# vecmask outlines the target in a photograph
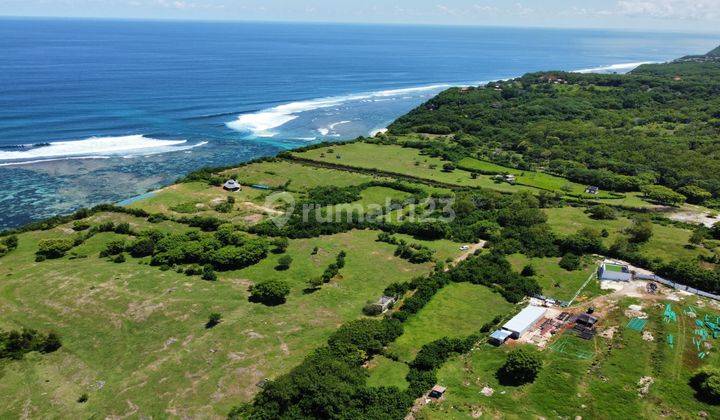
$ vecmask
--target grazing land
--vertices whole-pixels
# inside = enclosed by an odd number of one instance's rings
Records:
[[[720,303],[656,284],[649,273],[720,296],[720,227],[686,222],[706,219],[710,208],[718,208],[717,115],[711,114],[720,84],[720,64],[713,53],[659,66],[643,66],[630,75],[533,74],[484,87],[448,90],[392,124],[387,133],[340,144],[320,144],[230,168],[204,169],[122,206],[103,205],[0,234],[0,418],[406,418],[719,418]],[[550,307],[546,314],[508,340],[491,347],[488,336],[529,304]],[[628,282],[598,281],[596,268],[605,257],[629,262],[635,278]],[[441,398],[428,398],[435,385],[448,388]],[[233,178],[243,187],[233,192],[222,189]],[[665,217],[684,212],[686,223]],[[585,194],[589,186],[600,186],[599,194]],[[341,219],[324,217],[333,210]]]

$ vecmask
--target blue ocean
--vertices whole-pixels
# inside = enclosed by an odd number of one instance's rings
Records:
[[[169,183],[199,167],[228,165],[319,141],[345,140],[379,131],[400,116],[449,86],[477,84],[539,70],[625,72],[644,62],[659,62],[712,49],[719,41],[711,35],[691,34],[507,28],[309,24],[11,19],[0,19],[0,229],[102,203],[117,202]]]

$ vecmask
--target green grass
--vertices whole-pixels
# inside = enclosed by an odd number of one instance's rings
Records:
[[[424,308],[404,324],[404,334],[391,344],[389,349],[403,361],[411,361],[422,345],[444,337],[462,337],[473,333],[477,333],[482,325],[491,320],[497,315],[504,315],[513,311],[514,307],[498,294],[484,286],[467,283],[453,283],[440,290]]]
[[[607,271],[614,272],[623,272],[623,267],[619,265],[613,264],[605,264],[605,268]]]
[[[507,257],[515,271],[521,271],[525,265],[530,264],[535,268],[536,272],[535,278],[543,289],[543,295],[565,301],[569,301],[590,276],[596,272],[597,268],[593,261],[584,260],[581,270],[568,271],[558,265],[561,258],[531,258],[521,254],[514,254]],[[590,282],[586,288],[580,296],[580,300],[588,299],[601,293],[597,282]]]
[[[6,328],[28,327],[59,332],[64,346],[57,352],[46,356],[34,355],[22,361],[4,363],[0,375],[0,392],[4,397],[0,409],[0,418],[17,418],[27,409],[36,417],[51,417],[59,413],[72,417],[89,417],[94,413],[117,416],[131,412],[130,405],[140,407],[136,415],[157,417],[176,416],[211,417],[224,416],[232,405],[249,400],[258,390],[255,383],[266,377],[275,378],[298,364],[309,351],[319,347],[340,324],[362,316],[361,310],[366,301],[376,299],[390,282],[404,281],[428,271],[429,264],[414,265],[393,256],[394,246],[376,242],[377,231],[357,231],[317,238],[291,241],[288,253],[294,260],[289,271],[275,271],[278,255],[273,254],[258,265],[242,270],[220,273],[218,282],[208,282],[171,271],[162,271],[132,258],[120,265],[96,257],[105,244],[119,235],[108,233],[99,234],[72,251],[81,258],[33,262],[39,239],[70,234],[66,225],[52,230],[20,235],[20,247],[12,253],[12,264],[0,264],[0,325]],[[288,281],[292,290],[287,303],[273,308],[248,302],[247,287],[255,281],[279,277]],[[303,292],[307,279],[320,275],[341,249],[349,253],[340,276],[313,294]],[[203,326],[212,311],[223,314],[223,322],[210,331]],[[91,399],[85,404],[78,404],[75,399],[86,391]],[[321,250],[316,256],[310,255],[315,245]],[[99,219],[121,215],[96,215]]]
[[[394,386],[402,390],[407,388],[408,384],[405,378],[409,370],[408,364],[391,360],[383,356],[378,356],[369,362],[368,370],[370,375],[368,379],[367,384],[372,387],[389,387]]]
[[[285,187],[288,191],[303,192],[314,187],[332,185],[342,187],[362,184],[377,179],[371,176],[349,172],[318,168],[287,161],[276,161],[255,163],[235,169],[230,169],[222,172],[229,177],[234,175],[240,183],[244,185],[262,184],[275,188]]]
[[[563,235],[573,234],[583,227],[589,227],[598,230],[606,229],[610,235],[603,240],[606,246],[610,246],[618,236],[622,235],[622,231],[631,225],[632,221],[623,217],[613,220],[593,220],[585,213],[583,208],[565,207],[548,209],[544,210],[548,216],[548,223],[556,234]],[[668,261],[678,258],[692,258],[702,254],[709,254],[708,250],[701,248],[690,249],[685,247],[693,231],[676,227],[671,225],[665,226],[658,224],[653,224],[653,236],[648,242],[640,246],[640,252],[651,258],[658,258]]]
[[[603,191],[597,195],[593,195],[585,194],[586,185],[576,183],[564,178],[541,172],[521,170],[502,166],[494,163],[467,157],[461,160],[458,164],[460,168],[479,171],[484,173],[505,174],[512,174],[516,176],[516,183],[550,191],[581,196],[588,198],[613,198],[613,195]]]
[[[459,169],[452,172],[443,172],[442,167],[445,162],[440,159],[422,155],[418,149],[406,148],[395,145],[379,145],[359,142],[316,149],[294,154],[300,157],[316,161],[367,169],[373,169],[447,183],[452,185],[476,187],[481,187],[508,192],[526,190],[539,191],[533,187],[513,186],[506,183],[495,183],[490,176],[480,176],[476,179],[472,179],[470,172]],[[328,151],[332,149],[332,154]],[[379,160],[378,156],[383,156]],[[340,158],[336,158],[338,154]]]

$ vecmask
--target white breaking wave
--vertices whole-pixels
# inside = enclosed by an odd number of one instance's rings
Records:
[[[647,64],[655,64],[658,62],[636,62],[632,63],[624,63],[598,67],[593,68],[583,69],[572,71],[578,73],[592,73],[615,72],[628,72],[642,65]]]
[[[323,98],[289,103],[253,113],[240,115],[236,120],[225,124],[230,128],[242,132],[249,132],[256,137],[272,137],[278,134],[272,130],[297,118],[299,113],[340,105],[346,102],[378,99],[423,92],[443,89],[453,86],[448,84],[433,85],[356,94]],[[317,129],[323,136],[330,132],[322,133],[327,129]]]
[[[107,137],[93,137],[85,140],[52,142],[45,146],[38,147],[25,150],[0,151],[0,161],[23,161],[10,164],[24,164],[41,161],[58,160],[62,158],[100,158],[110,155],[145,155],[175,151],[184,150],[206,144],[206,142],[185,146],[187,140],[162,140],[145,137],[141,135],[128,135],[130,136]]]

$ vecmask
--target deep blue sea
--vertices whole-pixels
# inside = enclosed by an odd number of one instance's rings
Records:
[[[703,53],[718,45],[717,37],[693,34],[502,28],[309,24],[0,19],[0,228],[10,227],[102,202],[116,202],[167,184],[198,167],[227,165],[318,141],[347,139],[370,134],[449,86],[481,83],[539,70],[627,71],[639,63],[664,61],[688,54]]]

